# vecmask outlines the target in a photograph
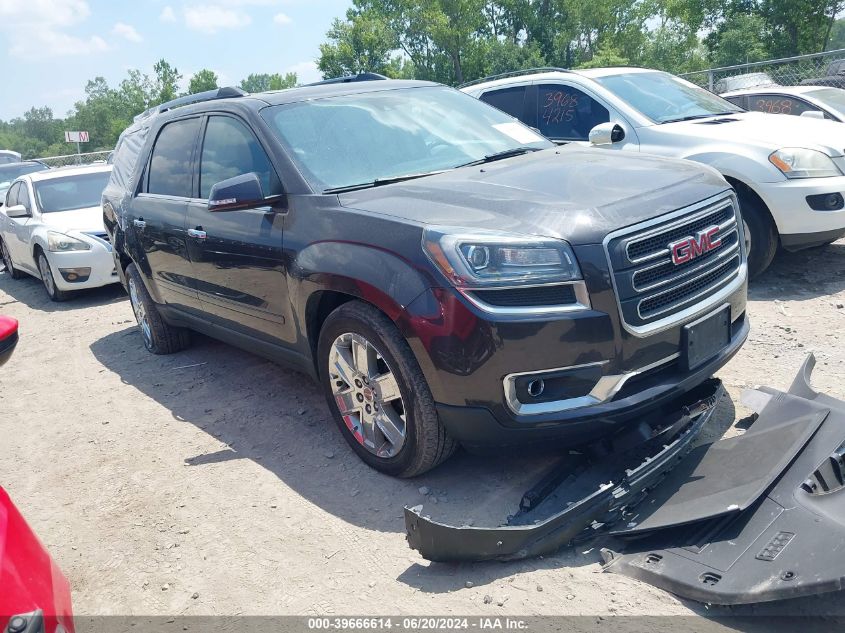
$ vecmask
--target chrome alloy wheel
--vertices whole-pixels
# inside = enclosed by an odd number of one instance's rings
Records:
[[[396,378],[379,350],[360,334],[346,333],[336,338],[332,345],[328,361],[332,392],[344,422],[358,442],[370,452],[381,458],[390,458],[398,454],[405,442],[406,430],[406,410]]]
[[[46,257],[43,253],[40,253],[38,259],[38,265],[41,278],[50,297],[53,297],[56,291],[52,274],[49,263]]]
[[[746,221],[743,218],[743,225],[744,243],[746,254],[746,258],[750,256],[752,244],[751,241],[750,229]]]
[[[134,279],[129,276],[128,283],[130,302],[136,317],[137,322],[140,328],[146,344],[149,349],[152,345],[152,334],[146,311],[140,296]]]
[[[0,240],[0,255],[2,258],[6,272],[11,275],[13,268],[11,257],[4,242]]]

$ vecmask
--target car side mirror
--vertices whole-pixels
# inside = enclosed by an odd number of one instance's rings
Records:
[[[260,180],[255,172],[251,172],[220,181],[213,185],[209,194],[208,211],[222,211],[248,208],[258,206],[265,203],[265,199]]]
[[[610,145],[622,141],[625,137],[625,131],[619,124],[612,122],[607,122],[595,126],[589,133],[589,141],[591,145],[599,146],[604,145]]]
[[[18,204],[6,208],[5,214],[6,212],[7,217],[14,218],[20,218],[31,217],[31,213],[24,205]]]
[[[802,117],[814,119],[825,119],[824,113],[820,111],[807,110],[807,111],[802,112],[800,116]]]

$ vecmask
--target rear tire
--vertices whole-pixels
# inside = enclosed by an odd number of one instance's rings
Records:
[[[71,292],[60,290],[56,285],[55,278],[53,274],[51,266],[44,252],[38,247],[35,251],[38,267],[42,282],[50,299],[55,302],[62,302],[66,300],[71,296]]]
[[[146,288],[134,262],[127,267],[126,272],[128,291],[129,297],[144,344],[149,352],[159,355],[171,354],[185,349],[190,343],[189,330],[172,326],[165,322],[152,298]]]
[[[747,247],[749,278],[754,279],[764,272],[771,264],[778,250],[779,240],[777,229],[770,215],[760,202],[747,193],[738,191],[740,210],[744,223]]]
[[[395,477],[414,477],[437,466],[453,454],[457,446],[440,422],[428,384],[408,344],[393,323],[376,308],[358,301],[352,301],[341,306],[329,315],[320,331],[317,356],[321,381],[330,410],[345,439],[362,460],[376,470]],[[381,415],[387,416],[393,423],[386,427]]]
[[[14,280],[20,279],[23,275],[23,273],[15,268],[12,262],[11,258],[4,241],[0,237],[0,255],[2,258],[7,274]]]

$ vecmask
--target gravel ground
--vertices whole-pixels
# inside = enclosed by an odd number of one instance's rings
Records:
[[[64,304],[52,304],[35,278],[13,281],[4,273],[0,275],[0,311],[21,320],[21,341],[13,359],[0,372],[0,480],[70,579],[78,615],[402,614],[563,615],[778,614],[842,613],[841,596],[827,596],[728,611],[681,600],[648,585],[600,571],[597,551],[566,549],[551,557],[511,563],[429,564],[405,545],[402,506],[423,503],[434,518],[493,525],[515,509],[521,493],[554,461],[550,456],[475,457],[462,452],[436,471],[412,481],[393,480],[368,469],[349,451],[330,418],[318,388],[306,377],[199,335],[190,350],[164,358],[145,352],[123,291],[117,286],[85,293]],[[817,355],[816,387],[845,399],[845,329],[845,240],[825,248],[783,256],[750,290],[751,339],[720,375],[731,396],[712,425],[711,436],[731,431],[732,422],[747,415],[738,401],[743,388],[762,383],[785,389],[808,351]]]

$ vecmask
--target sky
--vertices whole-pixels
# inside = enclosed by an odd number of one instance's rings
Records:
[[[320,79],[315,61],[333,18],[343,17],[352,0],[0,0],[0,75],[4,86],[0,94],[0,119],[7,120],[21,115],[32,106],[52,108],[56,117],[64,117],[75,102],[83,98],[86,81],[101,75],[112,85],[118,84],[133,67],[151,75],[153,64],[163,57],[183,74],[183,88],[192,74],[205,67],[217,72],[220,85],[236,85],[250,73],[296,72],[302,82]]]

